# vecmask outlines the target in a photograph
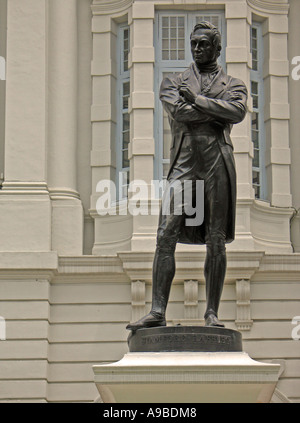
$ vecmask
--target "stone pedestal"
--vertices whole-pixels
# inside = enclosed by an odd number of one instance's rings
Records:
[[[96,385],[104,403],[243,403],[270,402],[273,393],[278,379],[279,365],[261,363],[253,360],[242,349],[240,333],[229,329],[197,327],[179,327],[140,329],[130,335],[128,341],[130,351],[117,363],[93,366]],[[207,350],[212,348],[213,352]]]

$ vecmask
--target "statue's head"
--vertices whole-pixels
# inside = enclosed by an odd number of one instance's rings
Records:
[[[209,22],[204,21],[196,25],[193,30],[190,37],[191,45],[191,50],[193,58],[196,64],[200,66],[206,64],[216,61],[220,54],[222,48],[221,43],[221,35],[218,29],[214,25]]]

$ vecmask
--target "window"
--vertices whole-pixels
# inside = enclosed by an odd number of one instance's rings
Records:
[[[129,107],[130,85],[130,74],[128,66],[128,60],[130,45],[130,30],[128,26],[121,26],[119,29],[119,40],[118,63],[117,104],[118,113],[117,124],[117,158],[116,183],[118,194],[118,201],[127,198],[127,194],[129,182],[129,167],[128,148],[130,140],[130,119],[128,107]]]
[[[185,60],[185,16],[163,16],[161,20],[162,46],[161,50],[162,56],[162,60]]]
[[[251,47],[252,59],[251,82],[251,94],[253,103],[252,122],[252,129],[251,133],[254,152],[252,167],[252,173],[253,185],[255,192],[255,197],[261,199],[265,199],[266,197],[265,159],[265,144],[264,121],[264,98],[263,75],[263,46],[261,25],[258,23],[254,23],[251,27]]]
[[[222,50],[219,62],[225,69],[226,63],[225,57],[226,45],[226,31],[224,13],[215,11],[202,13],[201,11],[193,12],[179,12],[158,12],[156,18],[155,38],[156,56],[155,66],[156,96],[155,119],[155,128],[156,150],[154,165],[154,173],[156,179],[161,180],[167,178],[170,160],[170,151],[171,133],[166,112],[164,112],[158,95],[162,79],[168,74],[180,72],[187,68],[192,61],[192,57],[190,49],[190,35],[195,25],[203,21],[208,21],[218,27],[222,35]]]

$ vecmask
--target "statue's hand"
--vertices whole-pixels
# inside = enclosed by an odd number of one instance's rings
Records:
[[[181,86],[179,90],[180,95],[189,103],[194,104],[196,99],[197,95],[190,87],[184,84],[184,85]]]

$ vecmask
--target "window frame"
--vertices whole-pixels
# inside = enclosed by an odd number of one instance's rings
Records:
[[[116,178],[115,176],[117,201],[127,200],[128,194],[127,190],[129,183],[130,165],[123,167],[124,151],[129,149],[124,149],[124,140],[123,136],[124,132],[129,132],[129,143],[130,141],[130,123],[129,106],[124,109],[124,88],[125,84],[129,83],[129,90],[128,101],[128,103],[131,91],[130,68],[124,69],[125,61],[128,65],[128,56],[126,61],[125,56],[124,43],[125,39],[124,37],[125,31],[128,31],[128,54],[130,51],[130,27],[127,23],[119,24],[117,35],[117,76],[116,97],[117,111],[116,134]],[[128,130],[124,131],[124,115],[128,114],[129,126]]]
[[[257,113],[258,117],[258,142],[259,166],[254,166],[254,156],[252,163],[252,183],[253,187],[258,186],[260,190],[259,195],[255,195],[255,198],[261,200],[266,200],[267,196],[266,171],[265,160],[266,136],[265,132],[264,111],[265,104],[264,95],[264,86],[263,69],[264,51],[262,28],[262,23],[253,21],[250,27],[250,50],[252,55],[253,49],[252,42],[253,44],[252,29],[255,28],[257,32],[257,70],[253,69],[253,57],[252,60],[252,66],[250,72],[250,93],[253,101],[252,86],[253,82],[258,84],[258,107],[254,107],[254,100],[253,103],[253,113]],[[260,183],[256,184],[253,182],[254,172],[258,172],[260,176]],[[251,118],[251,139],[253,143],[252,130],[252,115]],[[253,150],[255,153],[254,144],[253,146]]]

